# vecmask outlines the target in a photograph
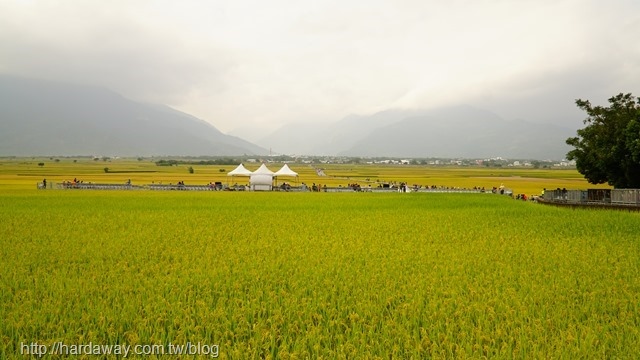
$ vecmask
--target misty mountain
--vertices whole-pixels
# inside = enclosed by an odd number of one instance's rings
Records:
[[[256,141],[260,146],[273,148],[277,152],[293,154],[334,155],[349,150],[357,142],[364,139],[377,129],[389,124],[394,123],[406,118],[420,114],[423,111],[413,110],[401,110],[394,109],[379,112],[369,116],[349,115],[337,122],[318,122],[310,124],[293,124],[283,126],[264,138]]]
[[[418,116],[408,118],[376,129],[364,138],[354,143],[351,148],[338,154],[349,156],[375,156],[381,154],[394,157],[448,157],[483,158],[500,156],[507,158],[532,159],[562,159],[571,148],[564,143],[567,138],[575,135],[575,130],[547,124],[536,124],[519,120],[508,121],[491,112],[467,106],[457,106],[433,110]]]
[[[192,156],[211,155],[267,154],[267,150],[239,138],[223,134],[207,122],[166,106],[136,102],[104,88],[70,84],[0,75],[0,155],[26,156],[31,155],[106,155],[129,156],[172,155]]]
[[[538,159],[563,159],[570,148],[565,143],[566,138],[575,135],[575,130],[553,125],[532,123],[521,120],[508,121],[489,111],[465,105],[461,105],[431,110],[388,110],[368,116],[350,115],[335,123],[318,123],[310,125],[294,125],[284,126],[256,143],[266,147],[272,147],[274,151],[287,153],[321,155],[412,157],[452,157],[481,158],[499,156],[507,158]]]

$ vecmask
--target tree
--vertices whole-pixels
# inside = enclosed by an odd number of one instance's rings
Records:
[[[589,115],[583,122],[588,126],[577,131],[577,137],[567,138],[566,143],[574,147],[567,155],[568,160],[575,160],[577,169],[592,184],[608,183],[616,188],[640,188],[640,99],[628,94],[621,93],[607,100],[611,103],[608,107],[594,106],[587,100],[576,99],[577,106]]]

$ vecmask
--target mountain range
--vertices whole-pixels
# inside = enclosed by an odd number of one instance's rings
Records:
[[[85,155],[150,156],[154,155],[213,156],[268,154],[267,150],[242,139],[224,134],[205,121],[163,105],[135,102],[105,88],[0,75],[0,156],[58,155],[62,156]]]
[[[575,136],[575,130],[551,124],[541,124],[528,122],[521,120],[506,120],[492,112],[467,105],[459,105],[427,110],[387,110],[368,116],[351,115],[335,123],[315,124],[311,127],[300,125],[288,125],[255,142],[283,153],[320,154],[373,157],[377,156],[398,157],[486,158],[493,157],[528,159],[562,159],[571,148],[564,142],[568,137]],[[295,143],[287,140],[295,138]]]
[[[575,130],[554,125],[533,123],[520,120],[506,120],[490,111],[465,105],[426,110],[392,109],[365,116],[350,115],[336,122],[318,122],[311,124],[289,124],[252,143],[235,136],[224,134],[207,122],[164,105],[135,102],[106,88],[0,75],[0,156],[71,155],[146,156],[198,156],[267,155],[272,148],[276,153],[306,155],[329,155],[375,157],[405,157],[478,158],[497,157],[525,159],[562,159],[570,149],[564,140],[575,135]]]

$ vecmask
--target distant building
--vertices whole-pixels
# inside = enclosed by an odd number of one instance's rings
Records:
[[[559,163],[555,163],[554,166],[557,167],[571,167],[576,166],[576,161],[574,160],[569,161],[565,159],[566,160],[563,160]]]

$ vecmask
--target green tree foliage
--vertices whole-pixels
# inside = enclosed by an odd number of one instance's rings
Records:
[[[169,166],[178,165],[178,161],[176,160],[160,160],[156,162],[157,167],[158,166]]]
[[[587,100],[576,99],[577,106],[588,114],[588,118],[584,120],[586,127],[577,131],[578,136],[567,139],[566,143],[574,147],[567,155],[568,159],[575,160],[578,171],[583,174],[590,183],[596,184],[607,183],[617,188],[640,188],[640,99],[628,94],[620,94],[610,98],[608,107],[594,106]]]

